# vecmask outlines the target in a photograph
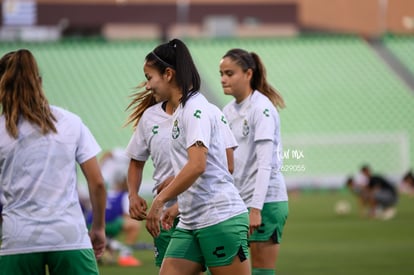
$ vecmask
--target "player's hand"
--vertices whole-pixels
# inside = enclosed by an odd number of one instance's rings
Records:
[[[162,227],[166,230],[170,230],[172,228],[175,218],[178,216],[179,212],[178,207],[178,203],[175,203],[174,205],[166,209],[163,214],[161,219],[161,223]]]
[[[129,209],[130,217],[137,220],[142,220],[146,219],[146,216],[147,204],[145,200],[137,194],[134,194],[129,196]]]
[[[261,211],[260,209],[252,208],[250,210],[249,218],[250,222],[249,227],[249,233],[250,235],[254,233],[253,232],[259,228],[262,222]]]
[[[159,200],[157,195],[157,197],[155,197],[153,201],[146,217],[146,227],[148,231],[153,237],[157,237],[159,235],[160,231],[160,219],[163,207],[163,203]]]
[[[105,230],[104,228],[100,229],[96,229],[92,228],[89,233],[96,260],[102,257],[104,253],[106,245],[106,241]]]

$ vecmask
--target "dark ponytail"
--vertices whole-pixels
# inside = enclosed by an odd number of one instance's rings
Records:
[[[199,91],[201,83],[200,76],[187,47],[180,39],[174,39],[166,43],[162,44],[158,46],[151,52],[147,55],[145,59],[148,65],[154,66],[162,75],[168,67],[176,71],[176,79],[177,85],[181,88],[183,95],[181,99],[181,102],[184,106],[188,98],[195,94]]]

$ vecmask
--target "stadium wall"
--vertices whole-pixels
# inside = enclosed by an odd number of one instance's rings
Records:
[[[299,6],[299,20],[300,24],[303,28],[345,33],[355,33],[364,35],[370,37],[377,37],[387,32],[392,32],[398,34],[414,34],[414,1],[410,0],[309,0],[300,0],[298,4]]]
[[[160,37],[166,37],[169,27],[177,23],[193,24],[202,25],[209,16],[232,16],[237,24],[247,23],[260,24],[288,24],[297,25],[297,0],[268,0],[248,1],[242,0],[234,1],[206,1],[199,0],[187,1],[155,0],[151,1],[133,0],[91,0],[59,1],[37,0],[37,25],[59,25],[63,19],[67,25],[66,34],[76,33],[81,34],[99,34],[104,27],[108,24],[132,24],[146,26],[150,24],[156,24],[160,31]]]

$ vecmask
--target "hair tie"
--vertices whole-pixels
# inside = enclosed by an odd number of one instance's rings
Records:
[[[168,44],[169,46],[173,48],[176,48],[177,45],[175,39],[171,40],[168,42]]]

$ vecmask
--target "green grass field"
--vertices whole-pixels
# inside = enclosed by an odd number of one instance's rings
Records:
[[[378,275],[401,274],[412,274],[414,267],[413,259],[414,251],[414,197],[402,196],[399,201],[397,214],[394,219],[387,221],[360,218],[355,198],[346,192],[309,191],[296,194],[290,194],[290,215],[285,230],[278,263],[277,274],[288,275],[337,275],[346,274],[359,275],[373,274]],[[153,252],[146,250],[136,252],[136,256],[143,262],[143,266],[136,268],[125,268],[113,266],[101,266],[100,270],[102,275],[129,275],[143,274],[148,275],[157,274],[158,270],[153,263]],[[348,200],[352,205],[351,214],[344,216],[338,216],[334,211],[334,204],[341,199]],[[142,235],[140,241],[150,242],[151,238],[143,227]]]

